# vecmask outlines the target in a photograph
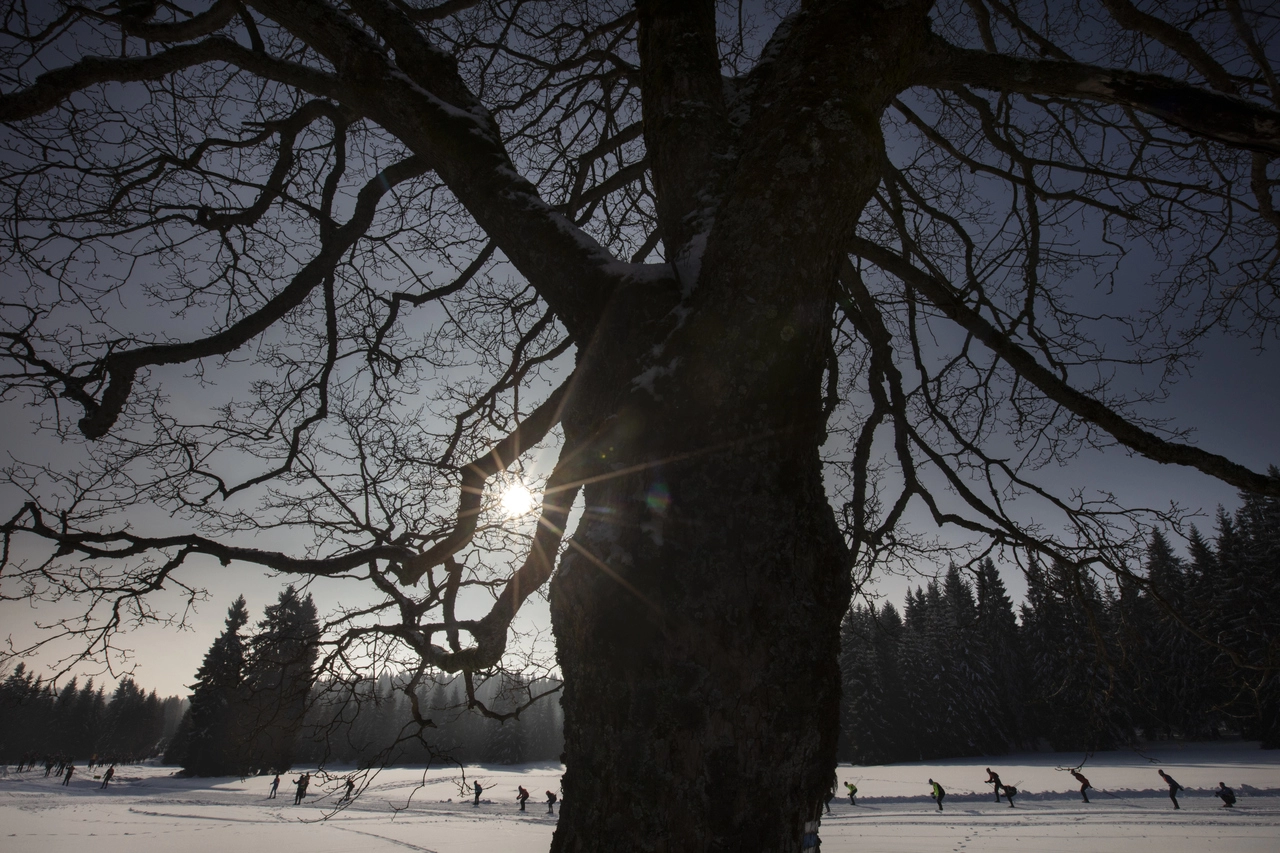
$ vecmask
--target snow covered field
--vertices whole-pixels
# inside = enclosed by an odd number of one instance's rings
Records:
[[[1080,762],[1079,754],[1025,754],[998,758],[839,768],[840,781],[855,780],[860,788],[857,808],[838,798],[820,827],[824,850],[895,853],[1054,853],[1211,851],[1215,853],[1280,852],[1280,753],[1259,751],[1250,744],[1158,746],[1143,752],[1125,751],[1092,756],[1083,770],[1095,787],[1088,805],[1081,803],[1077,786],[1062,768]],[[283,779],[278,799],[267,800],[268,779],[177,779],[167,767],[119,767],[112,787],[105,791],[80,767],[68,788],[38,771],[0,775],[0,853],[151,853],[223,853],[230,850],[276,853],[289,851],[387,853],[392,851],[538,853],[547,850],[556,818],[546,816],[545,790],[558,790],[560,766],[543,764],[512,767],[467,767],[467,782],[477,778],[487,789],[478,808],[458,788],[458,770],[397,768],[381,772],[353,805],[330,818],[341,782],[313,786],[305,804],[294,808],[291,776]],[[1014,809],[994,802],[984,769],[988,764],[1022,792]],[[1175,813],[1155,771],[1160,766],[1187,788]],[[1209,794],[1220,780],[1235,788],[1240,802],[1232,811]],[[930,776],[948,789],[942,814],[927,796]],[[514,798],[521,783],[533,794],[525,814],[518,812]]]

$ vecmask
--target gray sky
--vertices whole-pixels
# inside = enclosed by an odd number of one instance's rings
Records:
[[[1191,378],[1181,382],[1174,396],[1176,407],[1166,406],[1179,422],[1196,427],[1195,442],[1259,470],[1280,460],[1280,355],[1274,351],[1259,355],[1237,340],[1220,340],[1211,347]],[[240,565],[224,567],[211,560],[199,564],[192,581],[209,589],[210,599],[189,616],[187,630],[147,626],[122,639],[132,648],[138,682],[163,694],[183,694],[210,643],[221,629],[227,606],[238,594],[245,594],[255,621],[287,580]],[[1161,507],[1172,501],[1203,510],[1202,531],[1211,533],[1215,507],[1220,504],[1233,511],[1238,502],[1235,490],[1197,472],[1154,463],[1116,452],[1084,454],[1060,473],[1062,483],[1114,490],[1124,501]],[[32,608],[21,602],[0,602],[0,623],[18,646],[40,636],[35,623],[50,621],[65,608],[52,606]],[[316,598],[322,614],[340,603],[351,605],[367,598],[367,591],[357,582],[317,579],[309,588]],[[886,599],[899,605],[907,588],[921,582],[920,578],[881,575],[872,589]],[[546,605],[535,598],[527,604],[530,624],[546,626]],[[179,613],[183,603],[176,594],[162,593],[157,609]],[[1025,588],[1019,573],[1005,570],[1005,580],[1016,595]],[[9,430],[6,451],[19,449],[28,442],[14,440],[18,430]],[[51,664],[54,656],[45,653],[36,664]]]

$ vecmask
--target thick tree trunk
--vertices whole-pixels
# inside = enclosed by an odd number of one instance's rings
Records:
[[[642,282],[618,292],[581,354],[564,419],[567,447],[578,448],[587,511],[551,585],[552,618],[565,685],[566,798],[552,848],[555,853],[800,851],[806,822],[818,817],[833,780],[839,705],[838,632],[849,598],[846,549],[824,490],[818,451],[824,436],[823,376],[829,351],[836,273],[864,206],[880,181],[886,156],[879,122],[926,35],[927,3],[831,4],[794,18],[786,41],[754,81],[754,107],[735,148],[717,148],[725,140],[688,116],[691,103],[715,113],[714,85],[666,87],[661,73],[645,77],[645,132],[654,153],[664,240],[678,234],[680,246],[669,246],[679,293],[647,292]],[[650,47],[699,23],[678,4],[655,0],[640,9]],[[697,40],[681,41],[684,75],[697,74]],[[833,33],[858,34],[859,50],[832,50]],[[659,138],[667,125],[683,127],[692,137]],[[715,210],[704,209],[704,180],[714,187]]]
[[[804,821],[817,817],[834,769],[839,693],[837,654],[839,620],[849,598],[842,546],[823,490],[813,447],[800,459],[780,441],[771,441],[606,482],[588,491],[590,520],[563,562],[552,592],[553,616],[563,672],[567,774],[553,851],[799,851]],[[665,520],[651,511],[668,489],[672,503]],[[576,549],[592,552],[603,566]]]
[[[849,598],[845,547],[823,487],[818,451],[822,438],[822,389],[829,277],[806,312],[728,309],[708,327],[696,318],[659,344],[673,373],[649,392],[606,387],[627,384],[622,351],[653,350],[625,340],[638,328],[639,305],[615,310],[619,325],[583,355],[585,377],[575,396],[593,416],[571,404],[565,420],[569,442],[582,447],[586,511],[551,587],[552,617],[563,676],[567,773],[553,851],[799,851],[805,822],[818,816],[834,770],[839,696],[838,627]],[[772,345],[750,333],[757,320],[771,331]],[[612,414],[595,408],[607,398],[621,400]],[[745,275],[742,267],[725,265],[724,274]],[[703,273],[702,287],[725,277]]]

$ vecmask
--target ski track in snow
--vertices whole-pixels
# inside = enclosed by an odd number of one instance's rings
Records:
[[[1093,755],[1044,753],[837,769],[838,779],[859,785],[858,806],[836,797],[819,831],[825,853],[1219,853],[1277,853],[1280,849],[1280,753],[1237,743],[1165,745]],[[69,787],[39,770],[20,774],[0,768],[0,853],[225,853],[241,849],[279,853],[301,850],[311,853],[481,853],[541,853],[548,849],[556,818],[546,815],[543,790],[559,791],[560,765],[532,764],[511,767],[467,766],[467,783],[478,779],[485,788],[479,808],[458,788],[459,768],[391,768],[376,775],[356,801],[334,812],[347,768],[328,768],[334,777],[314,785],[304,805],[292,806],[294,773],[283,777],[278,798],[266,800],[269,779],[181,779],[162,766],[121,767],[107,791],[81,766]],[[990,785],[983,785],[987,765],[1020,790],[1014,809],[995,801]],[[1155,772],[1159,766],[1187,787],[1175,812]],[[1095,785],[1086,805],[1065,769],[1084,763],[1083,771]],[[1237,789],[1237,808],[1225,810],[1210,792],[1220,780]],[[928,796],[927,778],[938,779],[948,790],[941,813]],[[514,800],[517,784],[532,792],[527,812],[520,813]]]
[[[333,826],[337,829],[367,837],[376,839],[380,841],[422,853],[438,853],[430,848],[390,838],[386,836],[353,828],[336,822]]]

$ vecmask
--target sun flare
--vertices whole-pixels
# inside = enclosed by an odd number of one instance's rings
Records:
[[[510,518],[515,518],[530,514],[538,504],[538,500],[534,493],[522,482],[516,481],[507,485],[500,498],[500,504],[505,515]]]

